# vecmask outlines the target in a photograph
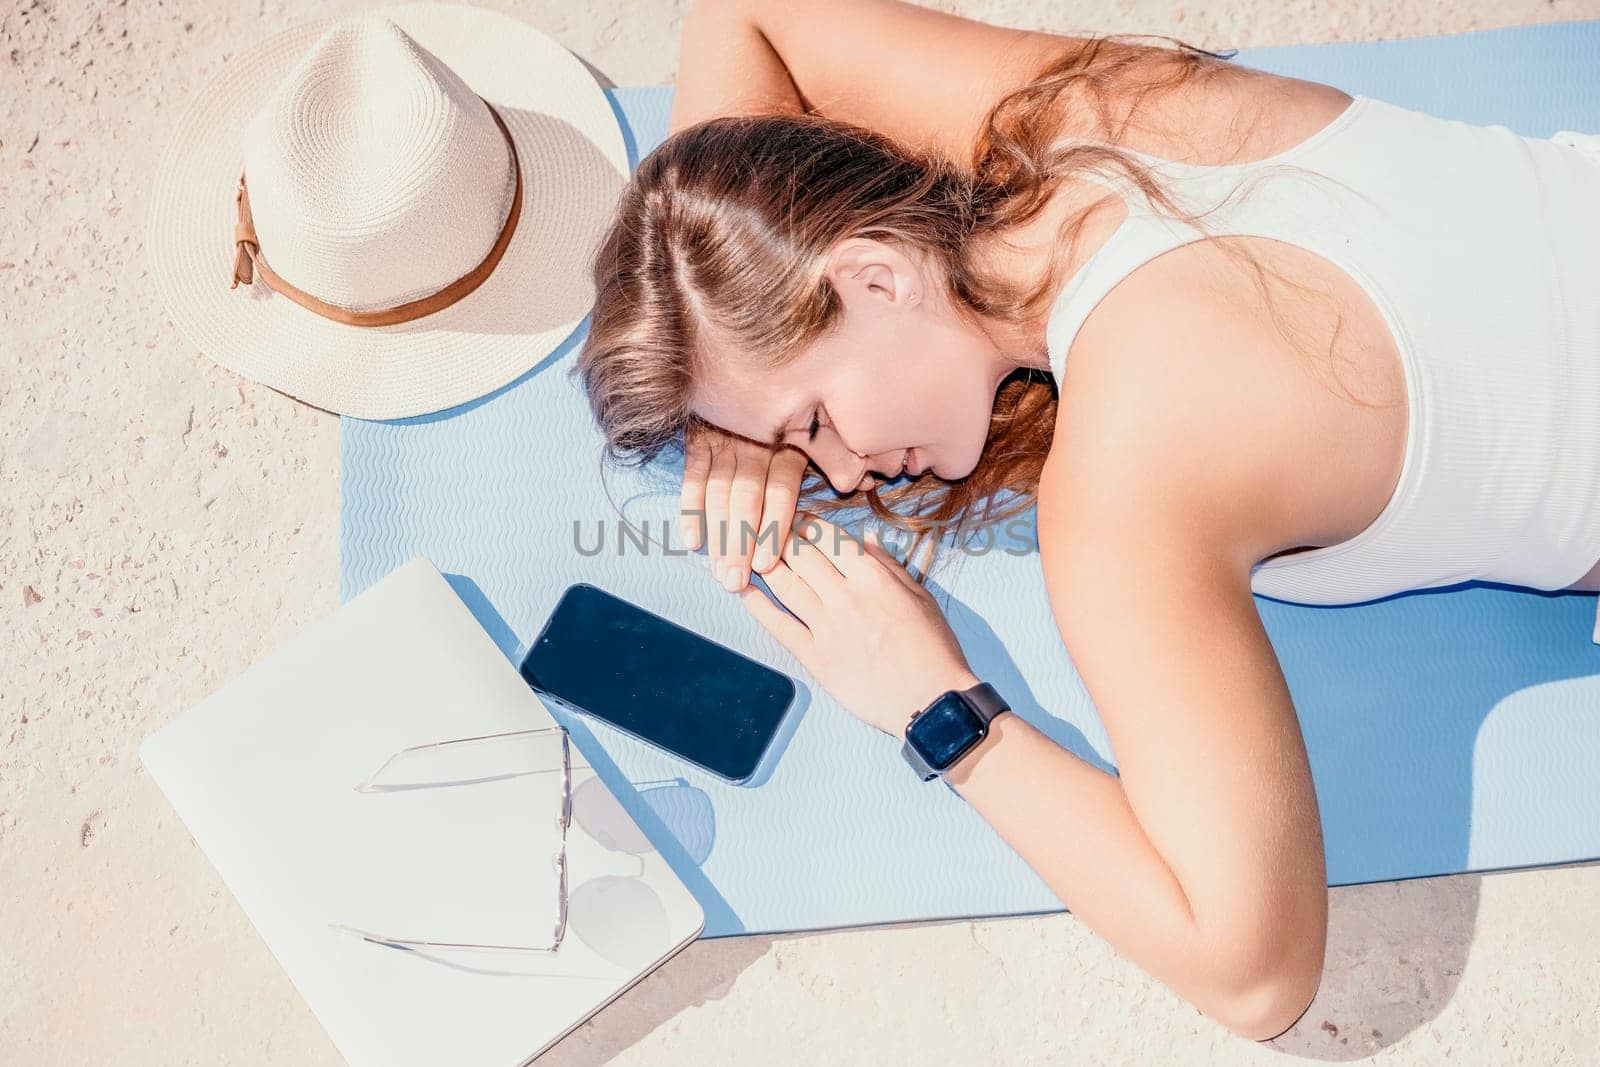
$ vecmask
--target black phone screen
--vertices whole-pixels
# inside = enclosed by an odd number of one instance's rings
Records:
[[[522,662],[521,675],[535,690],[577,710],[596,717],[734,782],[750,778],[796,694],[795,683],[786,675],[586,582],[569,586]]]

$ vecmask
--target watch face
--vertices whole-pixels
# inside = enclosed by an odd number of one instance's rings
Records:
[[[980,740],[984,730],[984,722],[957,692],[950,692],[943,695],[915,718],[908,729],[906,739],[930,767],[941,771],[949,767],[963,754]]]

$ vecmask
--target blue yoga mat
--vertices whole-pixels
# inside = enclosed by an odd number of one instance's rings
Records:
[[[570,582],[596,583],[790,674],[801,685],[799,701],[751,786],[731,786],[600,723],[551,708],[592,762],[704,905],[707,937],[931,919],[1061,912],[1061,902],[975,811],[945,787],[916,781],[891,738],[853,719],[708,576],[704,554],[672,555],[615,542],[619,515],[660,541],[676,519],[679,471],[673,466],[602,476],[599,437],[569,366],[588,324],[517,382],[481,400],[435,415],[389,422],[342,420],[342,599],[347,599],[418,552],[434,560],[510,659],[516,661]],[[1323,821],[1330,884],[1337,885],[1600,858],[1600,648],[1591,642],[1594,596],[1542,594],[1474,583],[1356,606],[1310,607],[1257,598],[1303,725]],[[1600,131],[1600,21],[1405,41],[1242,50],[1235,61],[1476,123],[1500,123],[1534,137],[1565,129]],[[932,583],[974,666],[1038,729],[1100,767],[1116,765],[1107,737],[1063,647],[1046,600],[1036,552],[956,555]],[[665,137],[671,87],[613,90],[634,165]],[[612,547],[586,555],[602,533]],[[1160,596],[1154,589],[1128,589],[1129,597]]]

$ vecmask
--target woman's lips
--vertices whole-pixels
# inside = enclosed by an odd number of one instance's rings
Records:
[[[870,484],[882,484],[900,477],[903,473],[915,476],[923,473],[919,462],[914,465],[913,460],[914,448],[906,450],[902,457],[901,462],[893,473],[889,475],[878,475],[871,471],[864,472],[858,487],[863,489],[870,487]],[[882,482],[877,482],[880,477]]]

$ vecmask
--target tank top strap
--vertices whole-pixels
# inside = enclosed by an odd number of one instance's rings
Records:
[[[1066,357],[1077,334],[1093,309],[1124,277],[1158,255],[1205,235],[1180,220],[1156,212],[1136,188],[1126,187],[1122,190],[1129,214],[1066,282],[1056,297],[1046,323],[1046,345],[1050,366],[1058,384],[1063,380]]]
[[[1092,179],[1122,196],[1129,215],[1063,286],[1047,320],[1046,337],[1049,360],[1058,383],[1062,379],[1067,353],[1091,311],[1124,277],[1164,252],[1210,235],[1232,232],[1242,210],[1246,230],[1261,230],[1264,222],[1276,221],[1275,209],[1308,214],[1313,208],[1326,211],[1328,207],[1301,194],[1258,200],[1241,209],[1234,198],[1242,184],[1286,166],[1292,175],[1300,163],[1323,149],[1325,145],[1374,106],[1373,99],[1358,93],[1342,113],[1311,136],[1288,149],[1264,159],[1235,164],[1205,165],[1169,160],[1123,146],[1115,146],[1148,168],[1176,208],[1205,217],[1206,227],[1198,227],[1157,209],[1139,186],[1114,165]],[[1084,143],[1105,145],[1103,141],[1068,136],[1058,139],[1056,144]]]

